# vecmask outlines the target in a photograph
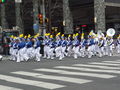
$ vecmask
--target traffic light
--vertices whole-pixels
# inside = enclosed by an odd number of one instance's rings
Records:
[[[3,3],[7,0],[0,0],[0,3]]]
[[[43,15],[41,14],[39,14],[38,17],[40,21],[40,24],[43,24]]]

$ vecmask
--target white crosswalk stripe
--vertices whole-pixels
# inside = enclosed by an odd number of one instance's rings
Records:
[[[92,80],[88,80],[84,79],[74,78],[61,76],[50,75],[46,75],[38,73],[27,72],[23,71],[16,71],[18,72],[13,72],[11,73],[21,75],[30,76],[36,78],[49,79],[53,80],[57,80],[67,82],[80,84],[89,83],[87,82],[92,82]]]
[[[116,76],[105,74],[89,73],[79,72],[74,72],[63,70],[49,69],[44,68],[40,69],[33,69],[36,71],[48,72],[52,73],[56,73],[66,75],[76,75],[83,76],[94,77],[107,79],[111,78],[116,77]]]
[[[109,70],[97,69],[85,68],[74,67],[62,66],[58,66],[54,68],[64,69],[71,70],[78,70],[82,71],[95,72],[100,72],[109,73],[120,74],[120,71],[114,70]]]
[[[0,86],[0,90],[24,90],[22,89],[16,88],[7,86],[1,85]]]
[[[50,83],[38,81],[25,79],[11,76],[5,75],[1,75],[0,73],[0,80],[4,80],[9,82],[21,84],[34,86],[47,89],[55,89],[59,88],[66,87],[65,85],[61,85]]]
[[[99,65],[95,65],[85,64],[75,64],[71,66],[85,67],[97,68],[106,69],[119,69],[120,71],[120,68],[118,67],[105,66],[101,65],[103,66]]]
[[[120,62],[118,61],[104,61],[102,62],[109,63],[120,64]]]
[[[104,63],[92,62],[93,63],[88,63],[90,64],[101,65],[114,66],[120,66],[120,64],[114,64],[108,63]]]

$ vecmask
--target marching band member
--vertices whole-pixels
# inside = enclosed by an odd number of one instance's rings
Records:
[[[88,54],[88,58],[90,58],[94,55],[95,47],[95,40],[93,35],[90,36],[89,34],[88,43],[88,50],[87,48]]]
[[[78,33],[76,33],[76,36],[74,33],[73,38],[74,38],[73,43],[73,50],[74,58],[77,59],[79,55],[80,57],[81,55],[81,54],[79,50],[80,50],[80,45],[79,47],[80,43],[78,39]]]
[[[98,51],[99,57],[101,57],[105,55],[104,46],[105,44],[104,37],[100,37],[98,42],[99,50]]]
[[[53,40],[53,35],[50,35],[50,40],[49,47],[50,47],[49,51],[48,56],[50,59],[54,59],[54,54],[55,46],[55,42]]]
[[[60,37],[62,38],[61,43],[61,51],[60,60],[62,60],[65,56],[66,55],[67,57],[66,48],[67,44],[67,40],[65,40],[64,34]]]
[[[82,33],[81,38],[80,47],[81,57],[85,57],[86,51],[86,40],[84,38],[84,33]]]
[[[15,42],[13,44],[13,50],[12,57],[13,55],[12,60],[14,61],[18,60],[17,59],[18,48],[19,40],[17,37],[14,37]]]
[[[67,45],[67,56],[71,56],[72,52],[72,44],[71,35],[68,36]]]
[[[112,37],[108,36],[107,41],[106,39],[107,44],[107,48],[108,56],[112,56],[113,54],[113,48],[112,44],[113,46],[113,41]]]
[[[9,46],[10,48],[9,52],[10,56],[10,60],[14,59],[13,58],[13,51],[14,53],[13,45],[15,42],[13,34],[10,38],[10,42]]]
[[[120,34],[117,39],[117,46],[116,47],[118,55],[120,52]]]
[[[32,59],[34,56],[33,50],[34,51],[33,47],[33,43],[31,39],[31,35],[29,33],[26,43],[26,54],[27,52],[26,58]],[[26,61],[27,61],[27,60],[26,59]]]
[[[23,41],[24,37],[23,39],[23,35],[22,33],[19,37],[18,49],[17,58],[17,62],[18,62],[24,61],[24,57],[23,59],[24,53],[24,48],[26,44],[24,40]]]
[[[40,51],[41,47],[40,49],[41,42],[39,40],[39,34],[37,34],[34,38],[34,46],[33,44],[34,48],[34,56],[37,62],[38,61],[39,63],[41,56]]]
[[[50,33],[46,33],[45,36],[45,38],[43,42],[44,48],[44,57],[42,58],[46,58],[49,59],[48,54],[49,54],[48,50],[50,49],[49,44],[50,41],[49,38]]]
[[[55,44],[56,48],[55,49],[56,57],[59,57],[59,60],[61,60],[61,57],[60,56],[62,52],[61,43],[60,33],[59,32],[56,36],[56,40]]]

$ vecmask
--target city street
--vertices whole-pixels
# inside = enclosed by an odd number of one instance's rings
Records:
[[[65,58],[64,60],[60,61],[56,59],[57,60],[49,60],[41,59],[41,62],[31,61],[18,63],[11,61],[6,60],[6,58],[4,58],[4,60],[0,62],[0,90],[120,90],[120,57],[119,55],[115,55],[112,57],[107,57],[107,56],[102,58],[94,57],[92,59],[82,58],[75,60],[72,58]]]

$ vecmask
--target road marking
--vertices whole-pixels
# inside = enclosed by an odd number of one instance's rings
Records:
[[[109,73],[120,74],[120,71],[114,70],[109,70],[97,69],[85,68],[74,67],[62,66],[58,66],[54,68],[62,69],[73,70],[75,70],[85,71],[92,72],[100,72]]]
[[[15,83],[21,84],[34,86],[47,89],[55,89],[65,87],[64,85],[60,85],[51,83],[44,82],[31,80],[20,78],[6,75],[1,75],[0,73],[0,79],[3,80],[10,82]]]
[[[1,85],[0,86],[0,90],[24,90],[22,89],[16,88],[7,86]]]
[[[88,64],[91,64],[102,65],[114,66],[120,66],[120,64],[116,64],[104,63],[100,63],[95,62],[91,63]]]
[[[118,61],[102,61],[106,63],[111,63],[120,64],[120,62]]]
[[[49,69],[41,68],[43,69],[33,69],[36,71],[48,72],[52,73],[56,73],[66,75],[79,75],[83,76],[94,77],[107,79],[111,78],[116,77],[116,76],[105,74],[100,74],[90,73],[76,72],[72,72],[63,70]]]
[[[83,64],[73,64],[75,65],[71,65],[73,66],[86,67],[96,68],[107,69],[120,69],[119,67],[115,67],[105,66],[95,65]]]
[[[36,78],[49,79],[53,80],[57,80],[67,82],[73,83],[82,84],[92,82],[92,80],[81,79],[68,77],[60,76],[47,75],[36,73],[27,72],[23,71],[19,71],[17,72],[13,72],[11,73],[21,75],[30,76]]]

